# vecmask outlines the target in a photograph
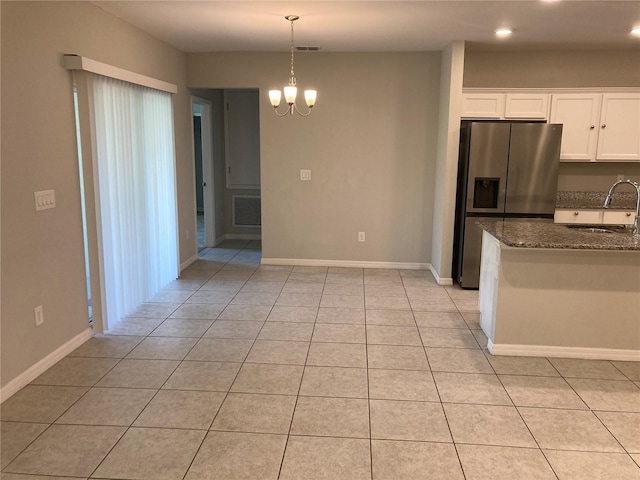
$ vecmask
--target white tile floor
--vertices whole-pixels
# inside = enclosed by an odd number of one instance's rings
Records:
[[[640,363],[537,358],[492,357],[483,347],[487,342],[478,325],[477,292],[437,286],[428,272],[324,267],[260,267],[260,244],[236,241],[202,251],[200,260],[107,336],[95,336],[2,405],[2,480],[34,480],[72,478],[175,480],[236,479],[498,479],[521,480],[550,479],[640,479]]]

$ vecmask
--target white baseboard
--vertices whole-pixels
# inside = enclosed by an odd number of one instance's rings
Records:
[[[9,382],[5,386],[0,389],[0,404],[9,398],[71,352],[91,338],[93,334],[91,328],[88,328],[30,367],[25,371]]]
[[[261,234],[225,234],[224,237],[229,240],[237,239],[242,240],[261,240]]]
[[[221,236],[215,239],[214,244],[214,248],[221,243],[226,239],[226,237],[225,235],[221,235]]]
[[[426,270],[430,268],[430,264],[426,263],[394,262],[357,261],[345,260],[308,259],[272,258],[263,258],[261,260],[261,265],[283,265],[306,266],[346,267],[351,268],[388,268],[399,269]]]
[[[430,270],[436,281],[438,285],[448,286],[453,285],[453,279],[451,278],[441,278],[433,265],[429,264],[428,264]]]
[[[490,339],[487,346],[489,351],[494,355],[530,356],[541,357],[573,358],[584,359],[592,359],[622,361],[640,361],[640,350],[633,350],[598,348],[531,345],[494,344]]]
[[[196,254],[194,255],[184,262],[180,264],[180,272],[181,272],[187,268],[192,264],[198,260],[198,254]]]

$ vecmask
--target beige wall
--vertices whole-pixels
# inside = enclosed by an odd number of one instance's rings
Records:
[[[71,73],[61,67],[63,53],[73,53],[177,84],[179,89],[174,102],[181,251],[181,262],[195,254],[194,241],[186,241],[184,234],[187,229],[194,235],[195,217],[189,98],[185,83],[185,55],[143,33],[92,4],[81,2],[1,2],[1,11],[2,197],[2,298],[2,359],[1,382],[3,386],[88,327],[78,169],[72,95]],[[57,205],[55,209],[35,213],[33,191],[55,189]],[[45,323],[36,329],[34,325],[34,306],[44,306]]]
[[[464,88],[543,88],[608,87],[629,87],[640,86],[640,54],[638,50],[620,51],[581,51],[535,51],[513,52],[485,52],[467,51],[465,55]]]
[[[465,56],[464,87],[471,88],[569,88],[640,87],[640,51],[582,51],[482,52],[468,51]],[[616,180],[619,173],[634,179],[640,178],[640,164],[619,162],[593,163],[564,163],[560,164],[558,190],[565,191],[575,190],[594,191],[605,191]]]
[[[440,88],[440,101],[436,179],[434,195],[434,222],[432,257],[431,263],[441,282],[447,282],[452,276],[453,243],[458,162],[460,131],[460,116],[462,92],[462,83],[464,60],[464,42],[454,42],[443,51],[442,58]]]
[[[607,191],[612,184],[617,180],[618,174],[635,181],[640,183],[640,163],[624,162],[599,162],[590,164],[578,163],[561,162],[559,170],[558,191],[596,191],[598,192]],[[624,187],[625,190],[632,191],[632,187]]]
[[[300,54],[295,58],[299,89],[316,87],[319,101],[311,117],[276,118],[268,101],[267,89],[282,87],[287,81],[288,57],[286,53],[212,53],[187,55],[188,85],[195,88],[260,88],[262,213],[263,257],[268,258],[312,259],[393,262],[430,262],[433,197],[438,115],[440,52],[421,53],[322,53]],[[299,180],[299,169],[312,169],[312,180],[306,183]],[[357,231],[366,231],[366,243],[357,243]]]

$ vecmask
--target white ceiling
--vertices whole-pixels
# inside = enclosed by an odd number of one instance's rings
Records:
[[[296,45],[318,45],[324,51],[421,51],[440,50],[453,40],[467,40],[467,48],[475,50],[554,49],[637,49],[640,55],[640,38],[631,36],[629,32],[633,26],[640,26],[640,2],[636,0],[612,1],[584,1],[566,0],[458,1],[307,1],[285,2],[263,1],[97,1],[93,3],[154,36],[186,52],[227,51],[287,51],[289,44],[289,23],[282,17],[294,13],[302,18],[295,23]],[[495,28],[510,26],[515,30],[509,39],[498,39],[494,34]]]

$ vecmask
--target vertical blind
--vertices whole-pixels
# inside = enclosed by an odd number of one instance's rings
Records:
[[[175,168],[172,104],[171,94],[95,74],[93,81],[93,88],[98,176],[98,182],[105,317],[103,321],[105,330],[112,330],[123,317],[129,314],[178,276]]]

